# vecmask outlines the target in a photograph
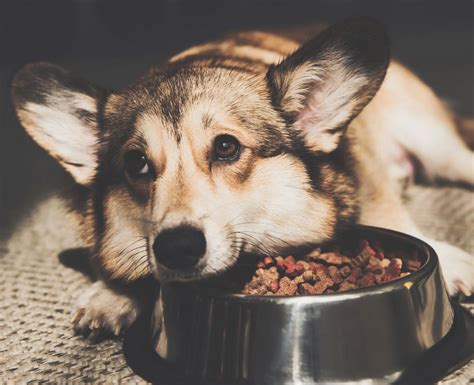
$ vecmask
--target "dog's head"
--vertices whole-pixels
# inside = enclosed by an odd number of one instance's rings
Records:
[[[352,20],[330,28],[263,74],[241,70],[228,66],[196,66],[179,63],[166,65],[163,70],[155,70],[131,86],[119,92],[106,93],[55,65],[40,63],[28,65],[18,73],[13,82],[13,98],[19,118],[29,134],[57,160],[89,192],[90,200],[84,213],[90,220],[99,262],[112,278],[133,280],[151,272],[163,280],[195,279],[224,271],[234,264],[242,253],[277,253],[330,239],[340,227],[352,222],[357,213],[357,186],[352,173],[350,149],[344,134],[349,123],[373,97],[382,82],[389,60],[387,39],[384,30],[378,23],[368,20]]]

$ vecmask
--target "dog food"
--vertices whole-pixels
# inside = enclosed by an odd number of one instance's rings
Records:
[[[281,295],[285,296],[341,292],[359,288],[365,288],[406,276],[419,269],[421,263],[416,255],[402,256],[403,253],[389,252],[385,253],[377,242],[370,242],[364,239],[353,252],[349,251],[343,253],[336,247],[323,251],[318,248],[298,259],[290,255],[285,257],[281,256],[273,257],[267,256],[258,260],[255,273],[249,282],[245,284],[241,293],[251,295]]]

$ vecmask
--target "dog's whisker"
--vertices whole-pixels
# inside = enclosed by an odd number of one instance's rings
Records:
[[[283,187],[287,187],[292,188],[306,192],[312,192],[311,188],[309,187],[301,187],[290,185],[283,185]]]
[[[118,230],[110,232],[100,240],[101,246],[105,246],[104,245],[109,243],[111,239],[115,237],[119,232],[121,230]],[[125,247],[128,247],[132,244],[129,242],[135,241],[135,242],[140,240],[141,239],[145,238],[144,237],[140,235],[141,236],[135,236],[131,237],[124,241],[122,241],[128,245]]]
[[[128,259],[129,260],[136,254],[144,252],[148,252],[147,251],[145,247],[141,247],[129,252],[124,254],[119,258],[115,260],[117,265],[120,266],[122,266],[127,263]],[[132,253],[136,252],[135,253],[135,254]]]
[[[252,236],[247,234],[239,233],[247,237],[245,240],[250,246],[252,246],[263,254],[266,255],[271,255],[271,254],[268,249],[264,248],[260,243],[259,240]],[[249,239],[248,239],[249,236],[251,238]]]
[[[123,267],[128,267],[129,264],[131,264],[135,263],[139,261],[141,257],[140,258],[136,258],[136,257],[141,255],[145,255],[149,254],[145,251],[147,250],[142,250],[128,256],[129,257],[125,259],[121,265]]]
[[[255,225],[264,226],[268,228],[272,228],[272,233],[279,234],[281,235],[290,237],[297,236],[297,234],[293,234],[280,232],[273,230],[274,225],[273,227],[271,224],[260,222],[244,222],[234,225],[235,229],[238,230],[237,228],[238,226],[249,225]]]
[[[128,263],[121,267],[126,274],[129,275],[132,273],[137,271],[140,267],[145,265],[147,262],[147,260],[145,260],[146,254],[144,254],[144,255],[137,259],[138,260],[131,259]]]
[[[126,245],[119,253],[119,254],[123,252],[129,247],[133,246],[134,245],[141,240],[145,239],[144,238],[143,236],[135,236],[137,237],[132,237],[122,242],[126,244]],[[104,238],[102,245],[109,243],[111,238],[112,238],[119,232],[116,232],[111,234],[108,236],[110,237]],[[110,249],[113,251],[113,248]]]
[[[280,242],[284,243],[288,246],[294,246],[294,245],[279,237],[268,232],[263,233],[261,232],[249,230],[246,230],[246,232],[248,232],[261,235],[265,237],[269,237],[274,239]]]
[[[131,253],[137,250],[144,248],[146,248],[146,245],[141,245],[136,247],[129,250],[125,251],[118,255],[117,254],[116,260],[120,260],[124,256],[126,256]]]

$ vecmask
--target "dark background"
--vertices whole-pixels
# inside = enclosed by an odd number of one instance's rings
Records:
[[[4,1],[0,4],[0,236],[7,236],[13,226],[39,199],[64,189],[71,184],[71,178],[24,133],[16,120],[9,97],[9,83],[15,71],[28,62],[40,60],[51,61],[73,70],[94,82],[108,88],[119,88],[132,81],[153,63],[188,46],[233,30],[264,27],[290,26],[318,22],[332,22],[351,16],[367,15],[376,17],[387,25],[392,41],[392,53],[429,83],[460,114],[473,116],[473,2],[469,0],[434,1],[398,0],[248,0],[244,1],[204,0],[133,1],[109,0],[56,0]]]

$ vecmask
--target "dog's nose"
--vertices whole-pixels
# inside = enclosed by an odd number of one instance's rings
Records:
[[[204,234],[201,230],[191,227],[186,226],[163,230],[155,239],[153,246],[154,253],[159,263],[171,269],[177,269],[188,268],[196,265],[200,259],[204,256],[206,249],[206,240]]]

